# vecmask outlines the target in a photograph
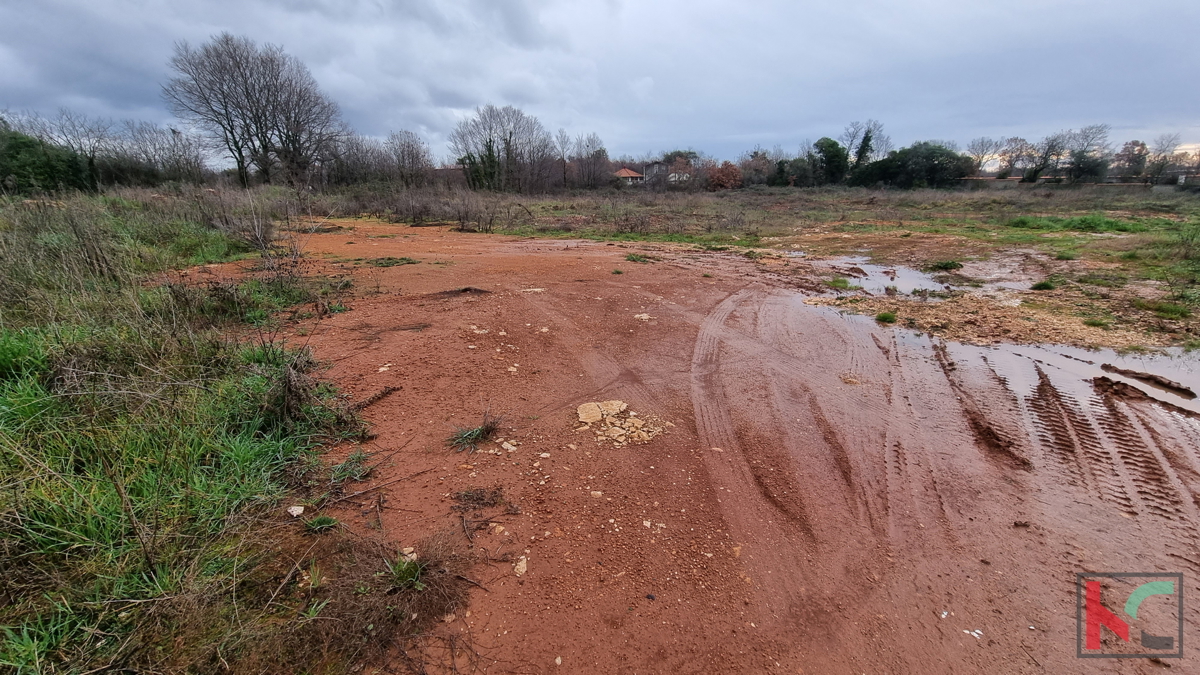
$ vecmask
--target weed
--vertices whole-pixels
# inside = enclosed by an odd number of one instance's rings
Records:
[[[617,275],[623,274],[624,272],[620,269],[614,269],[613,271],[612,269],[612,274]]]
[[[885,324],[894,324],[897,320],[897,315],[892,312],[880,312],[875,317],[878,322]]]
[[[472,488],[456,492],[451,497],[460,504],[456,508],[467,510],[494,507],[504,503],[503,488],[499,486],[489,488]]]
[[[395,560],[385,560],[389,576],[388,581],[393,589],[401,590],[410,588],[417,591],[425,591],[425,585],[421,581],[425,567],[414,558],[407,557],[402,554]]]
[[[361,481],[368,478],[374,468],[365,464],[370,455],[360,449],[356,449],[342,462],[330,467],[330,479],[333,484],[337,485],[347,481]]]
[[[1056,260],[1065,261],[1077,260],[1078,258],[1077,253],[1070,251],[1059,251],[1055,257]]]
[[[372,259],[368,261],[370,265],[378,267],[388,267],[412,264],[417,264],[421,261],[408,257],[382,257]]]
[[[704,278],[711,278],[714,276],[705,272],[702,276]]]
[[[457,451],[469,450],[472,454],[478,450],[479,445],[491,439],[499,428],[502,419],[485,412],[481,424],[475,427],[469,428],[459,427],[447,440],[447,444]]]
[[[1033,284],[1030,288],[1035,291],[1043,291],[1054,290],[1056,287],[1054,283],[1048,280],[1044,280]]]
[[[1150,311],[1160,318],[1178,320],[1185,319],[1191,316],[1191,311],[1182,305],[1160,300],[1147,300],[1138,298],[1133,300],[1133,305],[1139,309]]]
[[[849,279],[845,277],[835,276],[828,283],[832,288],[840,290],[858,290],[862,288],[856,285],[852,285]]]
[[[625,260],[632,262],[641,263],[647,263],[652,262],[653,259],[647,256],[635,253],[630,253],[625,256]]]
[[[1102,319],[1094,318],[1083,319],[1083,324],[1090,327],[1104,328],[1107,329],[1110,325],[1108,321]]]
[[[961,262],[954,260],[946,260],[932,263],[926,267],[926,271],[933,272],[947,272],[963,268],[963,266]]]
[[[318,534],[327,532],[332,530],[339,525],[339,521],[335,518],[325,515],[321,515],[308,520],[304,522],[305,531],[310,534]]]

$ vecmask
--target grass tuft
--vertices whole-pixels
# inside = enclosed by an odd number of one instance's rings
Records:
[[[339,521],[335,518],[325,515],[321,515],[308,520],[304,522],[305,531],[310,534],[319,534],[331,531],[339,525]]]
[[[481,424],[475,427],[465,428],[458,428],[446,441],[448,445],[458,451],[468,450],[472,453],[478,450],[479,445],[491,439],[499,428],[502,419],[485,411]]]
[[[1044,280],[1033,284],[1031,287],[1031,290],[1038,291],[1043,291],[1054,290],[1056,287],[1054,283],[1048,280]]]
[[[395,560],[385,560],[389,576],[388,581],[393,589],[402,590],[411,588],[416,591],[425,591],[425,584],[421,581],[424,571],[424,566],[418,560],[401,555]]]
[[[408,257],[392,257],[387,257],[375,258],[368,261],[370,265],[377,267],[388,267],[412,264],[417,264],[421,261]]]
[[[879,323],[888,324],[894,324],[897,320],[897,315],[892,312],[881,312],[876,315],[876,319]]]

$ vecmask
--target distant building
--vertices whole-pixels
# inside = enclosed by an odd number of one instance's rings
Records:
[[[623,167],[614,173],[615,177],[621,180],[627,185],[640,184],[645,181],[645,176],[626,167]]]
[[[692,175],[689,172],[681,171],[672,171],[672,166],[662,161],[655,161],[644,166],[645,181],[665,180],[668,183],[677,183],[689,181]],[[661,176],[665,178],[657,178]]]
[[[665,175],[670,173],[670,168],[667,163],[660,161],[656,161],[645,165],[644,170],[645,180],[651,180],[660,175]]]

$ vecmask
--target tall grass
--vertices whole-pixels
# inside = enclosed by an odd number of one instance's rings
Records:
[[[353,420],[331,403],[333,392],[312,380],[312,357],[264,339],[242,344],[223,335],[224,323],[261,319],[280,306],[307,297],[299,280],[276,268],[268,278],[195,289],[155,282],[153,274],[179,266],[228,260],[272,245],[260,239],[264,228],[237,230],[231,210],[224,221],[203,221],[203,206],[179,198],[169,204],[108,196],[41,203],[0,203],[0,492],[0,558],[4,580],[0,594],[0,672],[33,673],[81,672],[155,661],[141,617],[157,603],[220,582],[227,587],[242,562],[225,559],[217,552],[238,530],[282,496],[322,441],[354,430]]]

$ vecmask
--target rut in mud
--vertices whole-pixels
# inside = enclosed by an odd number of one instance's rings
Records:
[[[487,590],[472,595],[473,617],[458,619],[494,672],[542,672],[559,656],[577,672],[1040,672],[1041,668],[1075,672],[1075,573],[1087,571],[1183,572],[1192,596],[1200,570],[1200,407],[1185,394],[1199,383],[1194,361],[1031,346],[954,344],[804,303],[805,295],[742,259],[658,249],[662,261],[614,277],[609,272],[625,251],[600,244],[505,241],[424,232],[412,241],[380,242],[379,254],[447,257],[457,266],[429,271],[415,264],[375,272],[386,293],[360,301],[310,339],[319,356],[338,362],[332,375],[363,394],[398,387],[368,410],[386,449],[416,440],[402,455],[406,473],[428,467],[437,477],[390,494],[405,509],[380,520],[386,533],[401,540],[447,519],[443,494],[496,483],[524,512],[483,515],[505,526],[471,540],[488,551]],[[577,405],[616,398],[675,425],[645,446],[603,447],[575,429]],[[445,458],[436,421],[486,407],[503,412],[512,425],[506,437],[526,439],[517,453]],[[506,551],[530,562],[519,582],[497,561]],[[1195,645],[1200,614],[1189,605],[1187,640]],[[1116,662],[1116,672],[1138,672],[1136,663]],[[467,285],[490,293],[443,293]],[[379,373],[378,363],[405,364]]]

